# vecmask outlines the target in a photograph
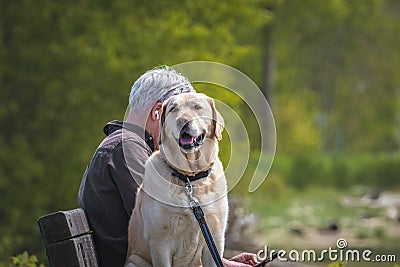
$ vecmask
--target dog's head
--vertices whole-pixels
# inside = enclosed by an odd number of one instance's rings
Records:
[[[186,93],[174,96],[164,103],[161,119],[161,136],[160,140],[162,149],[166,153],[170,153],[181,151],[185,158],[198,159],[203,154],[217,152],[217,141],[221,139],[224,126],[223,118],[217,110],[216,111],[214,100],[203,94],[195,93]]]

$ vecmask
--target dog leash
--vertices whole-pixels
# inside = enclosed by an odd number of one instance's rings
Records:
[[[204,213],[198,201],[193,195],[193,188],[188,177],[186,177],[187,181],[185,185],[185,189],[187,194],[189,198],[189,205],[192,209],[195,216],[198,222],[203,235],[210,252],[215,263],[217,267],[223,267],[222,261],[218,251],[215,244],[211,233],[207,225],[206,221],[204,217]]]
[[[255,267],[263,267],[268,263],[272,261],[277,258],[278,258],[279,254],[278,252],[274,252],[270,257],[271,258],[268,258],[256,265]]]

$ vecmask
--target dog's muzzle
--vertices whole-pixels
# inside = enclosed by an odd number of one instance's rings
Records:
[[[180,147],[183,151],[184,152],[193,152],[197,150],[199,146],[200,146],[204,143],[205,134],[203,133],[197,136],[194,136],[193,133],[194,131],[191,129],[189,124],[186,124],[182,129],[180,132],[178,142]]]

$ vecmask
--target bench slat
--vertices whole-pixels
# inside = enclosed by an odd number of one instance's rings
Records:
[[[46,247],[46,250],[50,265],[56,267],[60,266],[67,267],[98,267],[96,254],[95,252],[93,238],[91,234],[86,234],[88,235],[81,236],[71,239],[51,244]]]
[[[80,208],[72,210],[66,211],[61,211],[46,215],[38,219],[38,223],[44,240],[46,245],[52,244],[58,242],[74,237],[91,232],[84,210]]]

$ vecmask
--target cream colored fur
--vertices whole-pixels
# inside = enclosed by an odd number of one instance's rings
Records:
[[[161,138],[160,151],[154,153],[145,164],[145,176],[137,195],[136,204],[129,225],[129,241],[126,265],[130,267],[167,266],[201,266],[208,267],[215,266],[198,224],[188,204],[189,200],[183,182],[171,175],[172,171],[170,166],[187,175],[192,175],[211,168],[211,172],[208,177],[193,182],[194,194],[202,206],[208,226],[212,234],[219,252],[223,255],[224,245],[224,236],[227,223],[228,209],[226,180],[223,172],[223,168],[218,156],[218,141],[221,137],[223,126],[222,118],[215,108],[214,101],[208,97],[202,94],[187,93],[172,97],[163,107],[161,127]],[[196,135],[205,134],[204,143],[198,147],[198,150],[187,152],[178,145],[179,135],[183,126],[179,122],[182,117],[190,121],[190,132]]]

